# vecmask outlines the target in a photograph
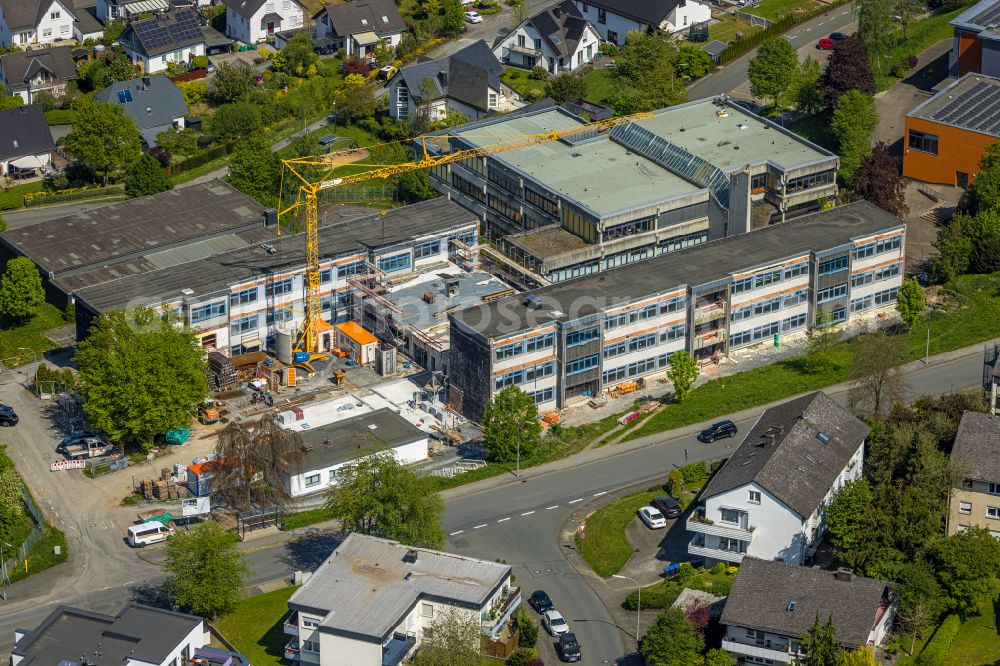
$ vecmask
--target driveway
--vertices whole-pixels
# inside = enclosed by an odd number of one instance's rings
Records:
[[[898,82],[889,89],[876,97],[876,106],[880,120],[873,136],[873,142],[884,141],[889,144],[894,155],[901,157],[903,153],[903,137],[905,117],[911,110],[930,96],[934,87],[948,76],[948,55],[952,45],[952,39],[948,38],[937,43],[918,55],[918,64],[906,78]]]
[[[637,516],[626,529],[626,536],[633,549],[633,554],[619,573],[635,579],[643,586],[650,585],[660,580],[663,567],[674,562],[689,561],[687,550],[688,536],[685,525],[688,513],[686,511],[681,517],[667,521],[667,526],[663,529],[648,529]]]

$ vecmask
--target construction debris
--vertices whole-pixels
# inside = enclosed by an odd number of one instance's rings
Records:
[[[208,354],[207,374],[209,389],[213,392],[228,391],[236,387],[239,382],[239,378],[235,368],[227,357],[220,352],[216,351]]]

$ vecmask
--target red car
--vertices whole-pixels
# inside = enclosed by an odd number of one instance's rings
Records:
[[[828,37],[820,39],[817,45],[817,48],[823,50],[831,50],[835,48],[836,44],[835,40]]]

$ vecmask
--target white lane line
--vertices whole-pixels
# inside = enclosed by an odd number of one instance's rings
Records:
[[[523,516],[526,516],[534,514],[536,512],[533,510],[531,511],[525,512],[519,515]]]
[[[812,30],[811,26],[810,28],[806,28],[805,31],[806,32],[810,32]]]
[[[583,498],[579,498],[570,501],[567,503],[571,504],[583,501]]]
[[[497,520],[498,523],[502,523],[510,520],[510,517],[507,517]]]
[[[594,497],[600,496],[606,494],[607,491],[601,491],[593,494]]]
[[[551,510],[555,509],[559,507],[559,505],[552,505],[554,506],[547,507],[546,510]]]
[[[474,526],[473,529],[479,529],[483,528],[487,526],[487,524],[479,524],[481,525]]]
[[[458,530],[451,533],[449,534],[452,536],[460,534],[464,532],[464,530]]]

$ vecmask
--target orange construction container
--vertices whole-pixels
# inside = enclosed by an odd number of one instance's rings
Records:
[[[559,423],[560,415],[558,411],[553,411],[545,413],[542,417],[542,421],[550,424]]]

